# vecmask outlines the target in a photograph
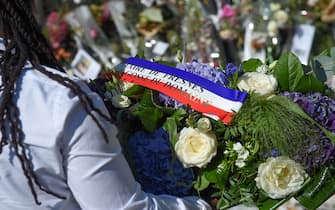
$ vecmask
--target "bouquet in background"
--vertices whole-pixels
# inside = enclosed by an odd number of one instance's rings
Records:
[[[44,31],[47,36],[49,39],[51,46],[54,51],[55,56],[58,61],[60,62],[65,66],[69,65],[70,62],[73,58],[77,48],[76,44],[74,40],[71,36],[72,30],[71,32],[69,24],[62,18],[62,13],[60,12],[52,12],[48,15],[47,19],[46,24]]]
[[[137,179],[145,191],[157,194],[166,193],[179,196],[195,194],[199,195],[220,209],[224,209],[241,204],[256,206],[260,209],[275,209],[294,196],[307,209],[315,209],[335,193],[335,135],[335,103],[333,91],[323,82],[319,80],[319,73],[324,70],[322,65],[303,66],[295,55],[287,52],[275,62],[268,66],[257,59],[250,59],[239,65],[229,64],[220,68],[214,68],[210,65],[193,61],[189,63],[171,64],[161,64],[140,59],[130,59],[124,64],[117,66],[114,71],[104,73],[101,78],[91,82],[91,87],[103,97],[111,114],[115,118],[120,130],[119,137],[125,153]],[[195,94],[190,94],[190,90],[196,90]],[[189,80],[183,76],[188,74]],[[235,93],[229,96],[225,93]]]
[[[244,0],[240,1],[235,1],[229,4],[222,2],[219,9],[218,14],[218,25],[220,37],[224,40],[233,40],[237,42],[237,46],[241,49],[243,43],[242,36],[244,29],[245,22],[252,13],[255,7],[250,0]]]

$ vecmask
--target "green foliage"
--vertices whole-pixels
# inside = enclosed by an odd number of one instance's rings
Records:
[[[268,100],[262,99],[256,96],[251,95],[245,103],[241,110],[237,113],[236,117],[233,121],[232,125],[227,128],[223,139],[240,139],[244,142],[249,142],[253,143],[254,147],[259,146],[260,151],[255,153],[265,154],[273,149],[279,150],[281,154],[293,157],[297,152],[296,147],[303,145],[306,140],[315,138],[316,133],[309,129],[313,127],[312,123],[307,120],[298,113],[293,108],[289,108],[292,104],[296,105],[287,98],[278,96]]]
[[[304,189],[303,193],[302,193],[298,196],[296,198],[303,206],[310,210],[315,209],[327,200],[330,196],[334,194],[335,178],[332,174],[334,174],[335,170],[330,168],[326,168],[322,170],[321,170],[313,177],[311,182],[307,184],[307,185]]]
[[[276,200],[274,199],[270,199],[269,196],[268,198],[264,192],[260,192],[259,195],[259,197],[256,203],[256,205],[259,209],[260,210],[275,210],[287,201],[290,197],[289,197],[285,199]]]
[[[163,114],[161,110],[157,108],[153,107],[138,106],[136,110],[132,113],[140,119],[143,126],[146,131],[152,132],[156,130],[159,126],[163,117]]]
[[[152,96],[153,93],[152,90],[146,89],[143,94],[141,100],[139,104],[137,104],[136,108],[133,114],[139,118],[145,130],[151,132],[155,131],[155,130],[161,126],[164,115],[164,112],[158,107],[154,104]]]
[[[282,55],[279,59],[276,65],[273,70],[274,75],[278,82],[281,91],[288,91],[292,92],[297,91],[306,93],[307,92],[324,92],[324,87],[323,83],[319,80],[312,74],[308,73],[306,75],[303,67],[298,58],[292,53],[289,52]]]
[[[171,115],[173,116],[167,117],[167,118],[164,124],[164,129],[168,132],[170,141],[173,149],[177,141],[178,131],[178,127],[180,124],[188,114],[184,109],[178,109]]]
[[[245,170],[244,173],[238,173],[234,174],[228,178],[228,183],[230,184],[221,190],[218,204],[217,205],[217,209],[226,209],[233,206],[240,204],[253,204],[253,202],[256,198],[257,192],[258,191],[254,181],[255,175],[255,171],[249,171]]]
[[[314,92],[322,92],[324,91],[324,87],[323,83],[314,76],[315,75],[310,74],[308,75],[303,75],[300,80],[295,90],[296,91],[305,93],[313,91]]]
[[[220,121],[210,120],[218,142],[217,154],[205,168],[195,170],[197,178],[192,185],[200,194],[210,191],[211,196],[219,199],[216,209],[225,209],[242,203],[247,204],[255,203],[261,210],[270,209],[275,209],[291,197],[297,195],[303,205],[309,208],[313,209],[327,198],[335,190],[328,186],[334,186],[335,180],[329,175],[318,174],[311,182],[306,184],[307,193],[297,192],[282,199],[277,200],[271,199],[261,190],[257,188],[255,181],[259,164],[265,161],[267,155],[274,149],[278,150],[281,154],[292,158],[298,154],[297,147],[303,147],[308,143],[318,140],[320,129],[335,143],[335,136],[318,124],[311,118],[296,104],[285,97],[275,96],[269,99],[257,96],[251,92],[248,98],[244,103],[240,111],[235,115],[231,124],[227,125]],[[136,85],[122,93],[138,102],[131,108],[132,117],[138,119],[145,130],[151,132],[162,126],[168,133],[172,147],[177,143],[178,133],[183,127],[196,127],[198,119],[202,117],[201,113],[190,111],[189,107],[177,109],[162,107],[156,104],[154,100],[156,92]],[[301,64],[298,58],[291,53],[287,53],[269,67],[268,73],[272,72],[278,81],[280,91],[319,92],[324,93],[324,68],[330,68],[327,64],[328,60],[327,56],[333,58],[335,54],[335,48],[315,59],[312,68]],[[245,161],[246,165],[240,169],[236,164],[238,157],[237,152],[233,150],[234,144],[238,142],[250,153]],[[244,72],[253,72],[264,63],[257,59],[251,59],[242,63],[241,67]],[[240,72],[237,71],[230,80],[230,87],[235,88],[237,83]],[[310,201],[316,199],[315,205]],[[174,65],[169,62],[164,65]],[[174,150],[173,157],[177,158]],[[112,85],[108,90],[113,89]],[[120,69],[125,68],[120,65]]]
[[[256,70],[258,67],[263,65],[263,63],[260,59],[252,58],[247,60],[241,63],[242,67],[242,68],[244,72],[252,72],[256,71]]]
[[[290,53],[287,53],[282,56],[279,59],[277,64],[274,68],[274,75],[278,81],[278,82],[280,86],[281,90],[286,91],[294,91],[294,90],[298,85],[300,79],[303,75],[303,70],[301,64],[299,60],[294,54]]]
[[[200,176],[198,176],[196,181],[195,181],[193,186],[197,191],[201,191],[205,189],[209,186],[210,182],[208,181],[204,175]]]
[[[135,85],[131,87],[122,93],[122,94],[126,96],[135,98],[142,95],[145,89],[143,86]]]

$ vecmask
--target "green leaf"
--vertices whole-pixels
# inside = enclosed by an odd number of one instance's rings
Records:
[[[304,188],[303,193],[303,194],[295,198],[300,202],[301,206],[302,205],[308,209],[312,210],[317,208],[335,193],[335,177],[333,173],[332,175],[329,168],[325,168],[312,178],[312,181]]]
[[[312,92],[321,92],[321,94],[324,90],[324,86],[323,83],[316,78],[311,74],[309,75],[304,75],[300,80],[294,91],[303,92],[303,93]]]
[[[145,89],[143,86],[137,85],[135,85],[131,87],[122,93],[124,95],[129,97],[136,96],[142,94]]]
[[[327,80],[327,76],[324,69],[321,64],[317,59],[313,59],[312,62],[312,68],[315,75],[317,79],[323,82],[325,82]]]
[[[201,191],[205,189],[209,186],[210,182],[208,181],[204,175],[200,175],[202,176],[198,176],[196,181],[195,182],[193,187],[198,191]]]
[[[166,131],[168,132],[170,141],[172,145],[172,147],[174,147],[177,141],[178,131],[178,123],[188,116],[188,114],[184,109],[178,108],[180,109],[175,110],[173,114],[169,117],[168,116],[163,126]]]
[[[162,60],[155,60],[155,62],[160,64],[172,67],[176,67],[176,63]]]
[[[206,167],[206,169],[203,173],[203,174],[209,182],[215,184],[215,186],[219,188],[220,189],[224,189],[225,186],[229,177],[230,167],[229,169],[228,163],[227,165],[225,161],[222,161],[222,163],[218,165],[216,164],[210,164],[210,165]]]
[[[111,81],[109,81],[105,83],[105,87],[107,91],[112,92],[115,88],[116,84]]]
[[[161,126],[161,122],[164,115],[163,114],[162,110],[158,109],[160,108],[152,107],[146,107],[140,106],[132,113],[139,118],[145,130],[152,132],[154,131]]]
[[[148,89],[145,89],[145,90],[141,99],[140,104],[141,106],[146,107],[154,107],[153,96],[152,90]]]
[[[152,132],[158,128],[161,127],[163,116],[164,118],[164,113],[162,109],[154,104],[153,99],[153,95],[152,90],[146,89],[145,89],[140,102],[137,106],[133,114],[139,118],[143,126],[146,131]]]
[[[225,161],[221,161],[223,162],[219,165],[218,166],[216,170],[217,176],[218,178],[219,176],[219,182],[216,183],[217,185],[222,187],[223,188],[226,184],[228,180],[230,172],[230,167]]]
[[[256,70],[259,66],[263,65],[263,63],[260,59],[252,58],[243,62],[242,63],[242,68],[244,72],[252,72],[256,71]]]
[[[206,172],[205,170],[204,175],[208,181],[212,183],[216,183],[219,182],[219,177],[218,179],[217,173],[215,169],[207,171]]]
[[[297,56],[296,56],[292,53],[289,52],[284,54],[279,58],[277,65],[274,68],[274,75],[276,78],[278,82],[281,89],[281,90],[286,91],[295,91],[299,83],[300,79],[304,76],[304,72],[301,64]]]
[[[170,117],[169,116],[163,126],[166,131],[168,132],[170,141],[173,148],[174,148],[175,145],[177,141],[177,135],[178,137],[177,128],[176,118]]]
[[[178,108],[173,114],[171,117],[175,118],[177,122],[180,122],[181,121],[188,116],[188,113],[186,112],[187,111],[181,108]]]
[[[287,199],[277,200],[272,199],[268,199],[262,202],[258,203],[257,204],[257,208],[258,206],[259,210],[275,210],[287,201]]]

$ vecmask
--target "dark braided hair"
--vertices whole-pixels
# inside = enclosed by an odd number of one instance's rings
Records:
[[[34,68],[38,71],[73,91],[78,97],[83,107],[87,113],[95,122],[101,131],[107,144],[108,141],[107,134],[98,120],[91,112],[94,111],[107,120],[111,122],[111,119],[93,106],[93,102],[82,90],[79,85],[70,79],[46,70],[43,66],[48,66],[64,72],[64,71],[55,58],[48,42],[42,34],[38,25],[31,11],[31,6],[27,0],[0,0],[0,31],[3,32],[5,49],[0,58],[0,71],[1,79],[0,92],[2,99],[0,103],[0,130],[1,134],[0,145],[0,155],[4,146],[9,144],[13,147],[15,154],[21,163],[21,167],[26,178],[36,204],[40,205],[35,188],[36,186],[43,191],[59,198],[64,198],[42,186],[33,170],[31,161],[27,154],[25,145],[23,141],[23,131],[21,127],[20,116],[20,111],[13,97],[17,94],[16,83],[18,78],[27,61],[30,61]]]

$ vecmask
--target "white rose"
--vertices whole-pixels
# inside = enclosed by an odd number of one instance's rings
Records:
[[[211,133],[206,133],[202,132],[198,129],[193,128],[189,127],[187,128],[183,128],[180,133],[178,140],[175,146],[175,150],[179,160],[183,163],[184,167],[193,167],[195,166],[200,168],[206,166],[210,161],[216,154],[217,150],[217,143],[215,135]]]
[[[245,73],[241,76],[237,85],[239,89],[243,90],[248,91],[254,90],[256,94],[258,94],[262,96],[271,94],[272,93],[276,90],[278,85],[277,81],[274,77],[273,75],[268,75],[263,73],[257,72],[248,72],[246,73]]]
[[[280,9],[281,7],[282,6],[278,3],[270,3],[270,7],[271,11],[276,11]]]
[[[120,95],[114,95],[111,100],[113,106],[117,108],[125,108],[130,106],[131,105],[131,101],[130,100],[127,96],[119,94]]]
[[[267,30],[271,36],[275,36],[273,35],[277,34],[278,30],[278,26],[276,22],[277,21],[270,20],[272,21],[269,21],[267,26]]]
[[[286,22],[287,22],[289,17],[287,13],[285,11],[281,10],[278,11],[274,13],[276,14],[274,14],[275,20],[279,21],[278,22],[278,26],[280,27],[283,27]]]
[[[200,118],[197,122],[197,128],[201,131],[206,133],[207,132],[211,131],[212,129],[212,127],[209,119],[205,117]]]
[[[276,157],[268,158],[266,162],[261,164],[258,169],[258,174],[256,179],[255,179],[257,187],[264,190],[270,198],[274,199],[278,199],[283,198],[290,194],[299,190],[302,186],[305,180],[308,176],[301,166],[301,165],[290,159],[284,156]]]

